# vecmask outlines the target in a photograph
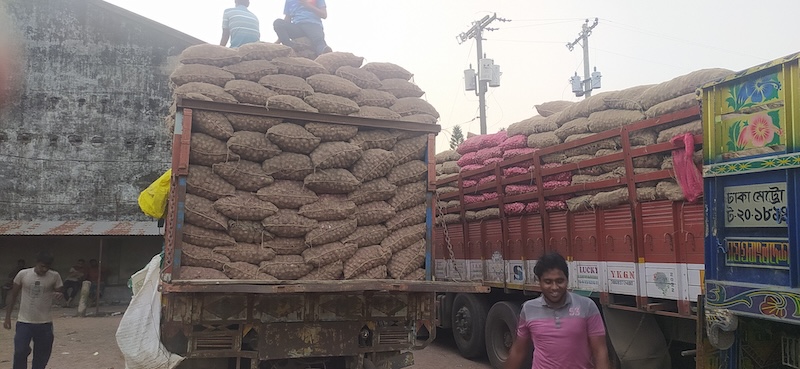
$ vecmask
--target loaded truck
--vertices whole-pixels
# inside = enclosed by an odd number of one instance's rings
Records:
[[[193,211],[187,199],[198,191],[192,177],[196,155],[200,154],[191,139],[197,137],[198,116],[210,113],[234,115],[255,124],[261,121],[326,124],[330,127],[356,127],[361,130],[401,133],[417,137],[424,136],[423,160],[433,167],[434,137],[439,129],[438,125],[266,108],[258,106],[178,98],[173,141],[172,176],[165,228],[165,245],[160,286],[162,301],[160,328],[162,342],[168,351],[186,358],[181,364],[182,368],[234,367],[239,368],[400,368],[414,364],[412,350],[424,348],[436,337],[435,293],[445,291],[471,293],[488,292],[488,288],[477,283],[432,282],[434,256],[431,239],[433,230],[432,193],[432,177],[425,176],[425,184],[424,273],[414,280],[387,278],[385,267],[377,279],[341,279],[341,268],[328,280],[276,278],[260,269],[250,278],[200,278],[188,275],[189,232],[193,226],[186,221]],[[199,258],[196,253],[191,257],[195,264]],[[293,267],[300,270],[307,266],[298,264]],[[229,265],[222,269],[230,273]],[[332,214],[340,209],[330,208]]]

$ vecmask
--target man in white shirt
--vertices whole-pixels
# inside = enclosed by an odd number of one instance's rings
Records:
[[[52,255],[40,254],[37,258],[35,267],[22,270],[16,275],[10,297],[10,303],[7,308],[4,325],[5,329],[11,330],[11,313],[21,291],[22,297],[16,325],[16,331],[14,339],[14,350],[13,369],[27,369],[27,357],[31,354],[31,341],[33,341],[33,357],[31,369],[45,369],[51,353],[54,339],[51,311],[54,299],[63,299],[62,290],[63,285],[60,275],[55,271],[51,270],[53,259]]]

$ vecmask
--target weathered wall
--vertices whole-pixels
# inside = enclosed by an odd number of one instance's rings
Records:
[[[23,93],[11,107],[0,114],[0,220],[129,220],[144,219],[137,204],[138,193],[168,168],[171,158],[171,136],[164,127],[163,119],[171,103],[168,77],[176,62],[176,57],[184,48],[201,41],[98,0],[2,0],[16,29],[25,45],[26,59]]]

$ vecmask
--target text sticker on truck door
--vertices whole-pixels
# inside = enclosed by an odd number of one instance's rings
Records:
[[[725,207],[725,226],[734,228],[751,227],[787,227],[786,182],[775,183],[725,187],[724,197]]]

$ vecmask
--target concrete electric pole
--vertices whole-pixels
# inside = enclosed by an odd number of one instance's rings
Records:
[[[489,87],[499,87],[500,84],[499,79],[501,74],[499,70],[499,65],[495,65],[493,59],[487,59],[483,52],[482,43],[483,39],[482,37],[483,31],[493,31],[497,28],[487,28],[490,23],[496,20],[503,22],[509,22],[510,20],[499,18],[495,14],[491,16],[486,16],[482,19],[473,23],[471,28],[457,36],[457,40],[460,44],[472,38],[476,40],[477,48],[478,74],[471,68],[464,71],[465,77],[465,85],[467,91],[476,91],[476,94],[479,98],[480,120],[480,128],[481,134],[487,134],[485,95]]]
[[[588,18],[582,26],[582,30],[574,41],[566,45],[570,51],[574,51],[574,46],[580,42],[583,50],[584,79],[582,80],[575,74],[570,80],[574,93],[578,96],[590,97],[593,89],[601,87],[601,74],[595,70],[590,74],[589,50],[588,43],[588,39],[591,34],[593,29],[598,25],[598,18],[595,18],[593,23],[590,27]]]

